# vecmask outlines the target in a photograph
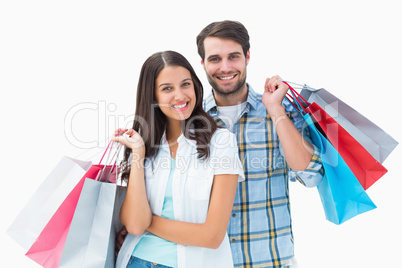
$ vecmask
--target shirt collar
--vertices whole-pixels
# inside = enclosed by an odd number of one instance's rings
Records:
[[[189,139],[185,137],[183,133],[178,137],[177,142],[179,145],[184,143],[188,143],[196,146],[196,141],[194,140]],[[166,138],[166,132],[165,130],[161,139],[161,148],[168,150],[170,150],[168,142]],[[189,131],[193,133],[194,133],[194,129],[191,128]]]
[[[253,109],[257,109],[258,99],[257,95],[253,89],[249,84],[247,84],[248,92],[248,96],[246,101]],[[212,110],[217,110],[217,105],[214,96],[213,92],[211,89],[212,93],[206,98],[205,103],[205,111],[208,112]]]
[[[253,109],[257,109],[258,103],[259,102],[258,99],[259,99],[256,92],[254,90],[249,84],[247,84],[248,88],[248,94],[247,103],[249,103]]]

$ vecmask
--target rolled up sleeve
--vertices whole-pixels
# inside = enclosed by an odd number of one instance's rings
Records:
[[[302,184],[307,187],[314,187],[318,185],[321,181],[324,175],[324,169],[322,163],[321,156],[320,158],[321,153],[317,147],[311,142],[310,133],[309,129],[303,118],[302,118],[295,112],[291,113],[290,117],[293,122],[295,126],[303,136],[305,140],[311,143],[314,147],[314,152],[310,161],[308,165],[305,170],[299,171],[301,170],[293,170],[289,167],[289,173],[288,173],[290,181],[298,181]],[[282,155],[284,155],[283,150],[280,144],[280,151]]]
[[[308,165],[305,170],[301,171],[289,169],[289,177],[291,181],[298,181],[307,187],[314,187],[318,185],[321,181],[323,177],[324,173],[322,162],[318,148],[314,146],[314,153],[309,164]]]

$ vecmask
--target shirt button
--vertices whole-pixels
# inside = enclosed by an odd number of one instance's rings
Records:
[[[232,217],[235,217],[237,215],[234,213],[233,212]]]
[[[233,243],[237,241],[234,239],[231,240]]]
[[[154,267],[155,266],[159,265],[157,263],[153,263]]]

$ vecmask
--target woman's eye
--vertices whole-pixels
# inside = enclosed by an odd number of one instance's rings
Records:
[[[185,87],[192,85],[188,82],[185,82],[185,84],[184,82],[182,86]]]
[[[166,91],[172,89],[172,87],[166,87],[162,88],[162,91]]]

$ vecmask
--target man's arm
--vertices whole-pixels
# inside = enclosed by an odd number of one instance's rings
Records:
[[[282,146],[283,152],[288,165],[292,169],[301,171],[306,169],[310,164],[314,151],[314,146],[304,138],[287,115],[285,109],[282,105],[282,102],[288,90],[288,86],[282,82],[280,80],[279,76],[275,76],[266,80],[265,89],[264,93],[262,97],[262,101],[274,123],[275,128]]]

